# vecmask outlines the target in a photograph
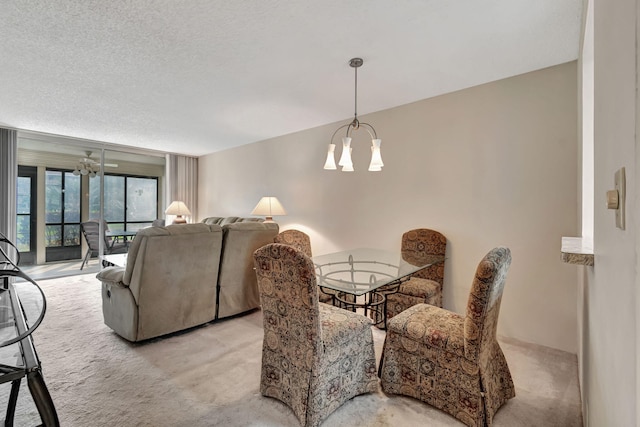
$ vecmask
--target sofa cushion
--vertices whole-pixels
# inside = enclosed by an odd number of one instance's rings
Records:
[[[248,222],[239,222],[223,225],[223,244],[218,281],[218,302],[219,306],[216,318],[226,317],[250,310],[260,306],[260,299],[257,286],[256,274],[253,268],[253,252],[266,244],[272,243],[279,230],[277,223],[269,223],[250,221]]]
[[[140,251],[146,244],[146,237],[180,235],[186,235],[205,232],[221,232],[221,227],[216,225],[198,224],[181,224],[169,225],[165,227],[149,227],[139,230],[130,246],[127,257],[127,266],[122,281],[125,285],[129,285],[135,270],[136,260]]]
[[[208,217],[204,218],[201,222],[207,224],[211,224],[224,225],[239,222],[264,222],[264,218],[258,217],[242,217],[233,216],[229,217]]]

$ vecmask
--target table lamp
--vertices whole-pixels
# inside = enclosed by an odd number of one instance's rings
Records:
[[[261,199],[251,213],[253,215],[260,215],[266,217],[264,222],[274,222],[272,216],[275,215],[286,215],[284,208],[276,197],[269,196],[263,197]]]
[[[168,207],[165,211],[165,214],[172,215],[176,216],[174,220],[173,219],[173,224],[182,224],[186,223],[186,219],[182,215],[191,215],[190,211],[185,204],[181,201],[173,201]]]

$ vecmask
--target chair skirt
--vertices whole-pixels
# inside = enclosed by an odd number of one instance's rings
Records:
[[[287,337],[267,332],[263,344],[261,385],[260,389],[262,395],[278,399],[291,408],[302,425],[314,427],[318,425],[345,402],[358,395],[377,391],[378,383],[375,355],[370,321],[364,316],[324,304],[319,304],[323,350],[316,358],[311,354],[290,354],[288,340],[306,338],[305,331],[292,331]]]

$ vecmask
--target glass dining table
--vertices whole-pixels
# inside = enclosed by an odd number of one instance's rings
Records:
[[[386,328],[386,295],[397,292],[401,283],[409,279],[411,275],[425,268],[444,261],[446,257],[440,256],[413,256],[396,251],[367,248],[358,248],[349,250],[311,257],[315,267],[317,283],[322,291],[333,296],[333,304],[339,307],[352,310],[363,309],[365,315],[369,315],[376,326]]]

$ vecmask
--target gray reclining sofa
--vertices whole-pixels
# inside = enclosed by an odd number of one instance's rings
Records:
[[[253,251],[271,242],[278,233],[277,223],[265,223],[252,218],[248,221],[238,221],[236,216],[234,220],[219,220],[223,225],[211,223],[184,224],[145,228],[137,233],[128,251],[126,267],[107,267],[96,276],[102,283],[103,316],[105,324],[127,340],[135,342],[183,330],[215,320],[243,313],[259,307],[260,303],[255,273],[253,269]]]

